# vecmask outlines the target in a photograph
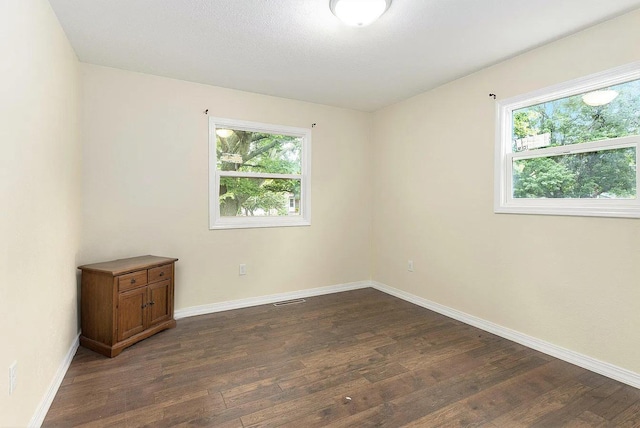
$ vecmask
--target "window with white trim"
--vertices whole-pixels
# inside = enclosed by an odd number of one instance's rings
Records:
[[[311,130],[307,129],[211,117],[209,121],[209,157],[210,229],[297,226],[310,225],[310,194]]]
[[[637,166],[638,148],[640,141],[640,63],[638,63],[506,100],[498,103],[495,174],[495,213],[567,215],[615,217],[640,217],[640,202],[637,191],[640,178]]]

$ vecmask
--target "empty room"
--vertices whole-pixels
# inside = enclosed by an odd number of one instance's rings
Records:
[[[637,161],[640,138],[640,0],[7,0],[0,2],[0,144],[0,242],[2,246],[0,296],[0,427],[155,427],[190,426],[233,427],[452,427],[640,427],[640,206]]]

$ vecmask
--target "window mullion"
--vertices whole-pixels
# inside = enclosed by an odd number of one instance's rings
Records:
[[[219,171],[220,176],[232,177],[249,178],[266,178],[289,179],[295,179],[299,180],[303,178],[301,174],[289,174],[267,173],[246,172],[236,171]]]
[[[640,135],[604,140],[568,145],[549,147],[527,151],[515,152],[511,153],[514,159],[527,159],[543,157],[590,152],[594,152],[604,150],[611,150],[620,148],[633,147],[637,145],[640,140]]]

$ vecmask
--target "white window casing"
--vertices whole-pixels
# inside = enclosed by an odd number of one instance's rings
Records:
[[[257,228],[270,227],[307,226],[311,225],[311,129],[293,127],[213,117],[209,117],[209,229],[216,229]],[[285,174],[260,172],[220,171],[217,167],[217,150],[216,129],[229,129],[298,137],[302,139],[301,174]],[[220,216],[220,178],[224,176],[228,177],[253,178],[291,179],[300,180],[300,214],[293,216]]]
[[[494,187],[494,213],[500,213],[616,217],[640,218],[640,200],[638,196],[638,183],[640,183],[640,171],[636,168],[636,197],[628,199],[584,198],[513,198],[513,162],[517,160],[557,156],[569,154],[595,152],[632,147],[636,150],[636,167],[638,161],[640,140],[638,135],[580,143],[513,152],[513,112],[520,109],[571,96],[588,92],[618,84],[640,79],[640,62],[639,62],[518,96],[498,102],[496,106],[496,129]]]

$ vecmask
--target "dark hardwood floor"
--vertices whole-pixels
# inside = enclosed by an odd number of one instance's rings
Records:
[[[640,426],[640,390],[612,380],[371,289],[308,298],[306,303],[276,307],[268,305],[178,320],[178,327],[158,334],[127,349],[113,360],[80,347],[44,422],[44,427],[97,426],[155,427],[184,426],[241,427],[330,427],[408,426],[559,427]]]

